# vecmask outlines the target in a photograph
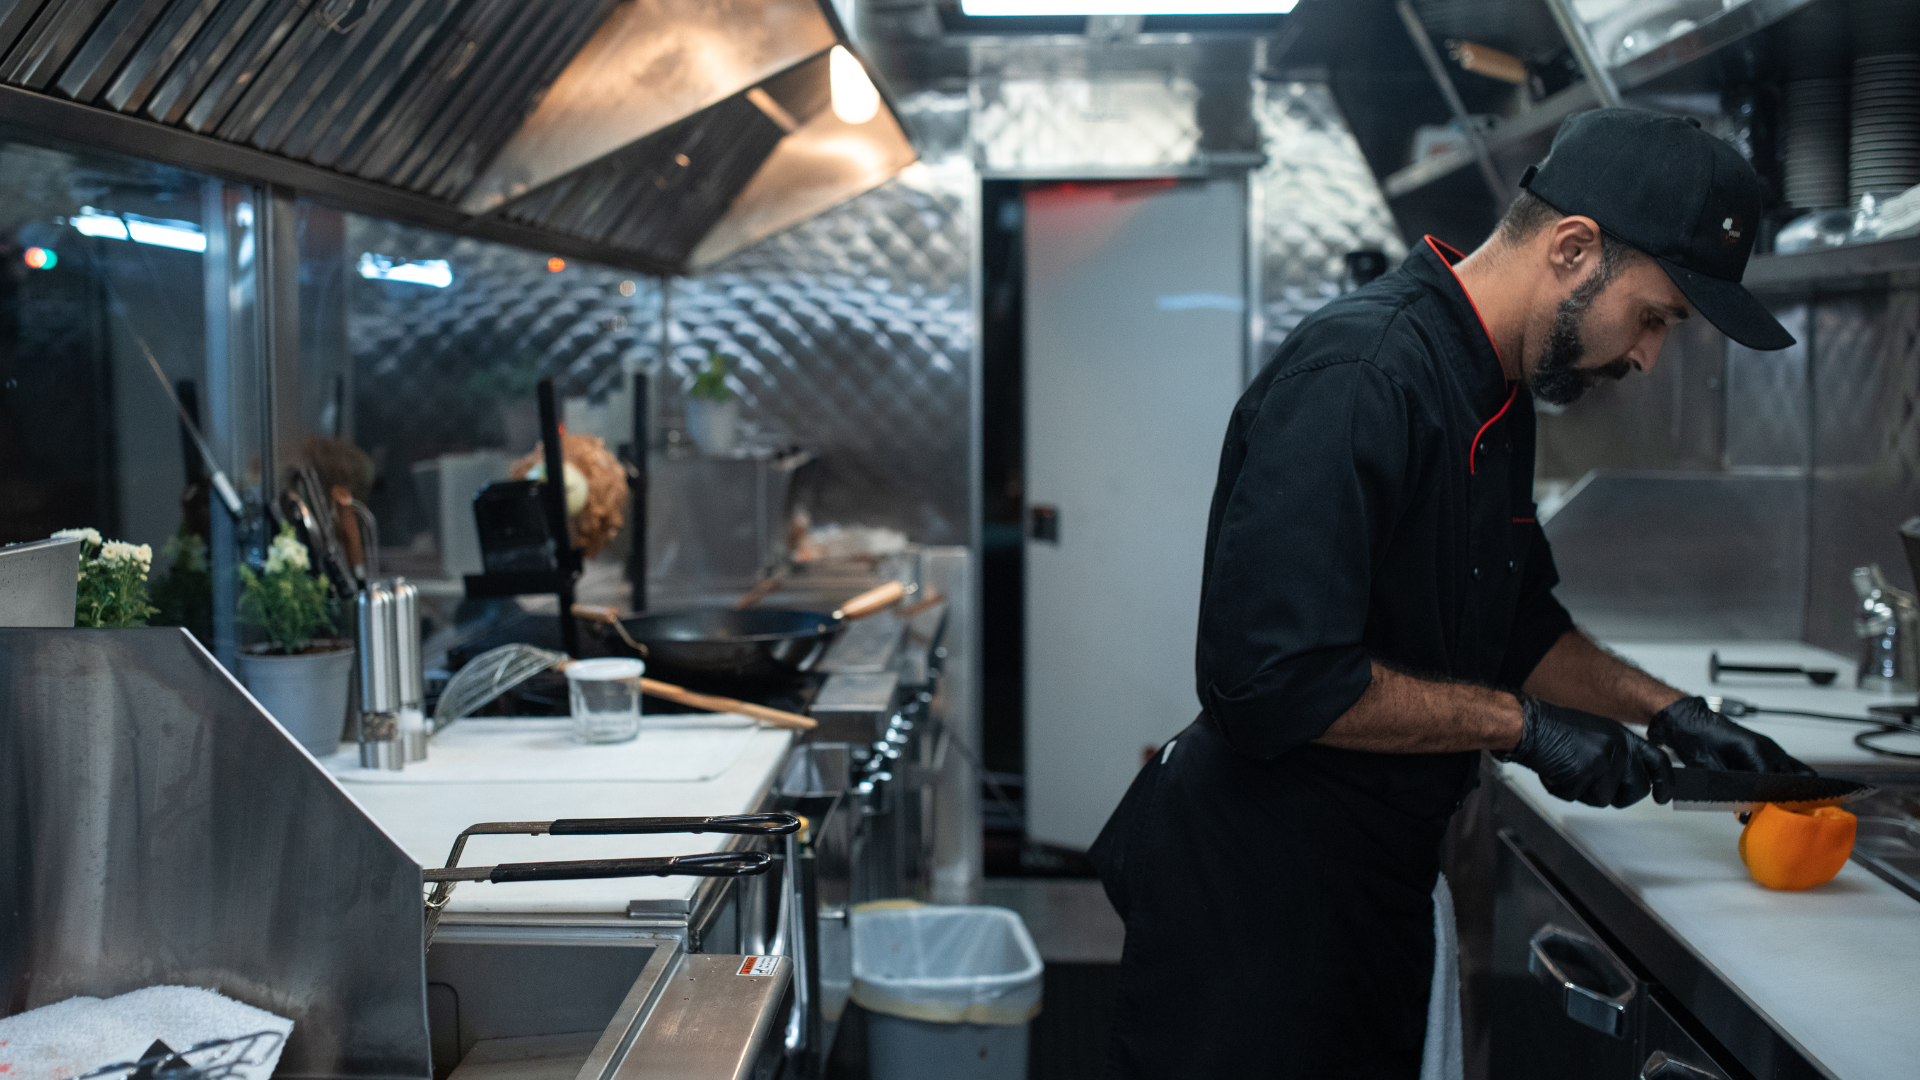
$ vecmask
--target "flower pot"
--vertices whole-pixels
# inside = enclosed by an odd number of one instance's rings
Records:
[[[314,644],[333,644],[333,650],[288,656],[246,652],[238,656],[241,678],[255,698],[286,732],[316,757],[323,758],[338,752],[345,721],[355,649],[346,641],[318,642]]]
[[[689,397],[687,401],[687,425],[689,435],[700,451],[708,455],[723,456],[731,454],[735,444],[740,408],[739,399],[734,398],[723,401]]]

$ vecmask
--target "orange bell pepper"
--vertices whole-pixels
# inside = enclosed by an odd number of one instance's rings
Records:
[[[1753,879],[1767,888],[1779,890],[1802,890],[1821,885],[1835,877],[1849,857],[1855,841],[1857,818],[1852,814],[1831,805],[1796,811],[1777,804],[1766,804],[1753,813],[1739,840],[1739,852]]]

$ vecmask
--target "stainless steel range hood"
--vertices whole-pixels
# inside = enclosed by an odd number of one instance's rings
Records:
[[[346,208],[660,272],[691,270],[875,186],[915,159],[885,97],[873,117],[853,124],[835,114],[828,59],[846,35],[826,0],[0,0],[0,119],[237,179],[275,183]]]

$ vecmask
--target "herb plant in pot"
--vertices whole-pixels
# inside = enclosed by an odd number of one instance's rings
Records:
[[[687,395],[687,417],[688,433],[699,450],[707,455],[722,456],[730,454],[734,447],[739,417],[740,400],[725,380],[731,368],[731,360],[715,352],[710,352],[705,369],[698,374]]]
[[[319,758],[338,751],[346,715],[354,653],[351,641],[333,638],[334,612],[327,578],[311,573],[308,552],[287,526],[273,541],[262,573],[241,567],[240,619],[266,632],[268,642],[246,648],[238,657],[242,678],[253,695],[290,735]]]
[[[90,528],[58,530],[53,538],[78,538],[82,544],[76,593],[75,626],[85,628],[132,628],[146,626],[148,617],[158,610],[149,603],[148,578],[152,557],[150,546],[103,539],[98,531]]]

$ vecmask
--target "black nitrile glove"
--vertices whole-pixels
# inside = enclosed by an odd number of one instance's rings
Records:
[[[1702,697],[1680,699],[1655,715],[1649,724],[1647,737],[1650,742],[1671,749],[1686,766],[1721,770],[1814,775],[1814,770],[1788,755],[1770,738],[1745,728],[1713,711]]]
[[[1623,725],[1611,719],[1521,696],[1525,724],[1520,741],[1506,757],[1535,771],[1548,791],[1561,798],[1597,806],[1626,807],[1653,793],[1657,802],[1665,802],[1672,769],[1662,752]]]

